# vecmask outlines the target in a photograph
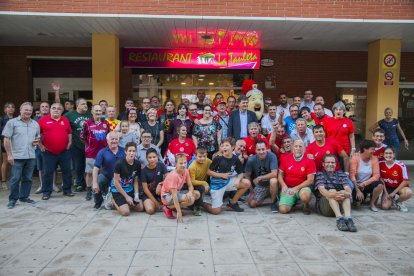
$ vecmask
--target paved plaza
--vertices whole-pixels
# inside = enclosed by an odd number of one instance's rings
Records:
[[[272,214],[268,205],[252,210],[242,203],[245,213],[226,211],[217,216],[204,213],[201,217],[194,217],[189,210],[185,211],[184,224],[177,224],[175,220],[168,220],[161,211],[150,217],[143,213],[134,213],[129,217],[120,217],[116,212],[102,209],[98,211],[92,210],[93,203],[84,201],[84,193],[79,193],[73,198],[67,198],[55,193],[49,201],[42,201],[40,195],[31,195],[37,204],[18,203],[13,210],[6,209],[8,191],[0,190],[0,275],[103,275],[107,276],[128,275],[320,275],[414,275],[414,198],[407,202],[409,213],[402,213],[396,210],[374,213],[364,206],[352,211],[358,229],[357,233],[341,232],[337,230],[334,218],[325,218],[313,213],[307,217],[298,209],[290,215]],[[410,166],[409,171],[412,180],[414,168]],[[33,189],[39,184],[36,179]]]

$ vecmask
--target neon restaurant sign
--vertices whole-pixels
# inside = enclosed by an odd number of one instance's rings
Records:
[[[226,50],[200,49],[191,49],[187,50],[183,49],[154,49],[132,48],[123,48],[123,66],[127,68],[181,68],[204,69],[217,69],[221,68],[234,69],[260,69],[260,50],[254,49],[230,49]]]

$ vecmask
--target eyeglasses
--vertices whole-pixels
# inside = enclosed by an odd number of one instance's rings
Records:
[[[153,137],[149,136],[142,136],[143,139],[151,139]]]
[[[150,104],[150,102],[143,102],[143,104]]]
[[[197,109],[189,109],[189,111],[197,111]]]

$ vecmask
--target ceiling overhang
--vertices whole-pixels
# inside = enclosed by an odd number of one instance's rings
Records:
[[[0,46],[36,46],[59,47],[91,47],[92,33],[107,34],[116,34],[119,38],[121,47],[166,48],[205,48],[226,49],[234,46],[235,38],[239,38],[237,47],[245,46],[263,50],[339,51],[367,51],[369,42],[381,39],[401,39],[403,52],[414,52],[414,20],[374,20],[356,19],[253,17],[188,16],[170,16],[94,14],[31,13],[0,12]]]

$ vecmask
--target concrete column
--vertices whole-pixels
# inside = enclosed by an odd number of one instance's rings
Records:
[[[383,118],[384,118],[384,109],[387,107],[391,107],[394,112],[394,117],[398,116],[399,79],[400,75],[401,53],[401,40],[376,40],[368,44],[368,55],[367,98],[366,121],[366,137],[369,138],[372,136],[368,129],[373,123]]]
[[[107,100],[110,105],[115,105],[117,108],[118,113],[119,111],[119,70],[120,72],[119,61],[120,56],[119,51],[119,40],[117,36],[112,34],[92,34],[92,79],[93,99],[93,103],[97,103],[103,99]]]

